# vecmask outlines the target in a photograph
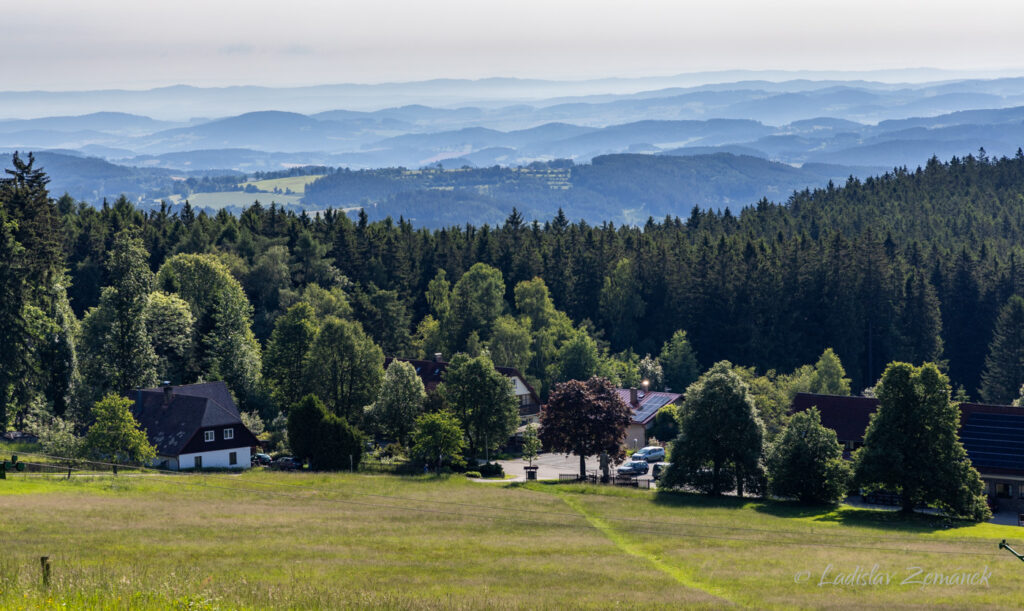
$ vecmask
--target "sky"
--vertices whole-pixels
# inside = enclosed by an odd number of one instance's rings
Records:
[[[207,86],[242,85],[290,86],[335,83],[374,83],[449,78],[511,77],[578,80],[607,77],[655,76],[718,70],[876,70],[928,67],[982,74],[1024,74],[1024,2],[1000,0],[842,0],[694,0],[428,0],[246,0],[176,0],[168,3],[133,0],[41,0],[7,4],[0,15],[0,53],[5,59],[0,90],[72,90],[114,88],[140,89],[176,84]]]

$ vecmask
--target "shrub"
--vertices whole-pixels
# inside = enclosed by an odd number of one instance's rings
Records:
[[[482,478],[482,474],[478,471],[467,471],[464,475],[468,478]]]
[[[480,465],[478,469],[482,477],[492,478],[499,477],[504,477],[504,471],[502,466],[498,463],[485,463],[484,465]]]

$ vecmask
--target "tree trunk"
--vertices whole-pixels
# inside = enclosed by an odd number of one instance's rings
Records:
[[[579,456],[580,462],[580,479],[585,481],[586,477],[586,473],[585,458],[582,454]]]
[[[712,471],[712,487],[711,492],[712,496],[719,496],[719,473],[720,469],[718,463],[714,461]]]
[[[743,471],[737,467],[736,472],[736,486],[738,497],[742,499],[744,495],[744,480]]]

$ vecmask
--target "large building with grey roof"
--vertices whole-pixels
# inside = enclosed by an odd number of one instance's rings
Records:
[[[239,411],[224,381],[176,386],[166,385],[156,388],[135,390],[133,414],[158,452],[155,466],[173,470],[214,468],[245,469],[250,467],[252,449],[260,443],[242,422]]]

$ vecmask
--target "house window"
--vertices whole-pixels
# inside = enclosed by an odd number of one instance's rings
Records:
[[[226,440],[232,440],[234,437],[234,432],[233,428],[227,428],[223,430],[223,438]]]
[[[204,434],[204,441],[207,442],[211,442],[215,441],[215,431],[211,430],[209,431],[205,431]]]
[[[996,496],[1000,498],[1013,498],[1013,489],[1012,485],[1004,483],[996,483],[995,488]]]
[[[202,458],[201,456],[197,456],[195,457],[194,458],[194,467],[197,471],[198,470],[202,469]]]
[[[229,455],[229,465],[237,465],[237,453],[235,452],[230,452]]]

